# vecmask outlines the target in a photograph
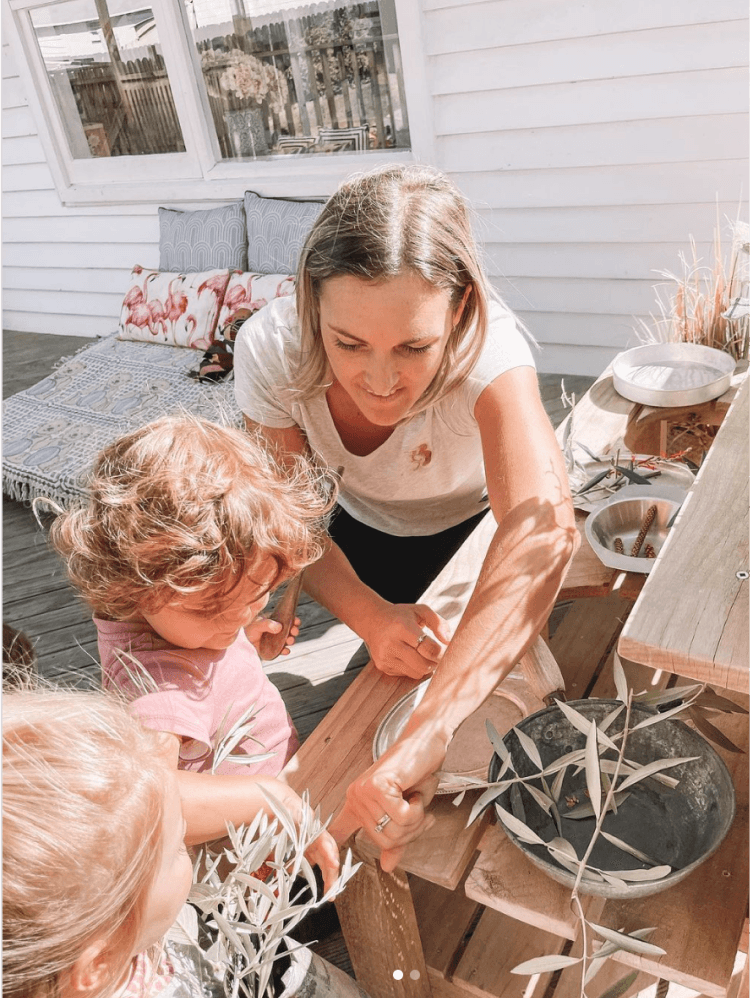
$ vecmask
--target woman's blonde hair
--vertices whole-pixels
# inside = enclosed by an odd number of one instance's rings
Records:
[[[3,837],[3,991],[7,998],[39,998],[58,995],[60,986],[90,942],[104,938],[111,983],[100,991],[100,998],[110,994],[125,972],[138,940],[146,898],[160,863],[165,778],[168,765],[160,749],[159,734],[142,727],[114,695],[91,691],[37,689],[3,693],[3,742],[2,775]]]
[[[301,458],[288,474],[259,443],[243,431],[187,415],[165,417],[125,435],[104,449],[95,462],[89,484],[89,502],[59,515],[50,528],[51,541],[67,562],[70,579],[97,614],[120,621],[140,611],[153,612],[187,597],[208,612],[221,601],[261,557],[271,556],[278,566],[274,586],[319,558],[324,551],[326,517],[335,499],[333,480]]]
[[[435,288],[447,292],[454,311],[464,301],[463,310],[449,337],[438,372],[411,412],[421,411],[458,386],[468,377],[480,354],[486,337],[489,293],[472,232],[469,211],[462,195],[445,175],[422,165],[383,167],[345,182],[329,199],[308,236],[300,258],[296,288],[296,301],[301,333],[302,361],[294,384],[304,398],[323,390],[330,378],[326,356],[320,333],[319,297],[323,283],[334,276],[349,275],[372,281],[384,280],[410,271]]]

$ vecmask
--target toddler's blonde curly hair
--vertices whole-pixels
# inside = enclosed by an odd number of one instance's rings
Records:
[[[105,956],[111,972],[110,981],[96,995],[102,998],[113,992],[128,967],[140,933],[148,892],[160,865],[165,779],[170,769],[159,734],[140,725],[116,696],[102,692],[42,688],[4,692],[2,724],[3,890],[3,992],[6,998],[53,998],[60,993],[60,986],[92,940],[106,938]]]
[[[272,588],[321,557],[326,545],[326,519],[337,493],[333,479],[301,457],[292,469],[282,469],[261,443],[240,430],[188,415],[164,417],[117,439],[97,456],[89,483],[89,502],[60,514],[51,526],[50,540],[66,561],[70,578],[97,615],[114,620],[126,619],[137,613],[151,613],[189,598],[194,609],[214,609],[261,559],[271,555],[278,568]]]

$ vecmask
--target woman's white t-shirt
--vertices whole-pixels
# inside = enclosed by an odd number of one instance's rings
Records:
[[[490,302],[489,325],[485,346],[468,380],[428,409],[397,425],[389,439],[367,456],[356,456],[344,448],[330,414],[325,391],[303,401],[293,387],[300,356],[299,329],[294,297],[273,300],[244,323],[239,332],[234,354],[235,388],[238,406],[251,420],[271,428],[301,427],[317,462],[337,473],[340,481],[339,504],[356,519],[379,530],[397,536],[430,535],[456,525],[488,507],[484,465],[479,427],[474,416],[475,403],[484,388],[506,371],[519,366],[535,367],[531,351],[512,314],[499,303]]]

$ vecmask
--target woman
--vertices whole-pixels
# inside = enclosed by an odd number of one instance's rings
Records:
[[[454,730],[486,698],[524,653],[545,624],[577,540],[564,463],[539,395],[532,354],[511,313],[491,296],[478,260],[467,211],[461,195],[445,177],[426,167],[383,168],[345,183],[329,200],[307,239],[299,264],[296,298],[274,301],[242,326],[235,354],[236,394],[249,430],[259,432],[282,458],[305,450],[339,474],[341,508],[330,525],[333,544],[325,556],[305,573],[305,589],[364,639],[377,666],[386,673],[420,677],[435,669],[429,689],[396,745],[351,786],[335,831],[340,838],[362,826],[381,850],[381,867],[393,869],[405,844],[422,832],[439,770]],[[443,619],[427,606],[413,603],[490,506],[497,525],[475,589],[452,640]]]

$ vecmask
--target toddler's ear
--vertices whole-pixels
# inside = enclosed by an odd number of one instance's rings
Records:
[[[70,973],[70,990],[73,994],[83,996],[89,993],[96,993],[109,982],[112,969],[106,957],[107,939],[99,939],[91,942],[85,949],[74,965]]]

